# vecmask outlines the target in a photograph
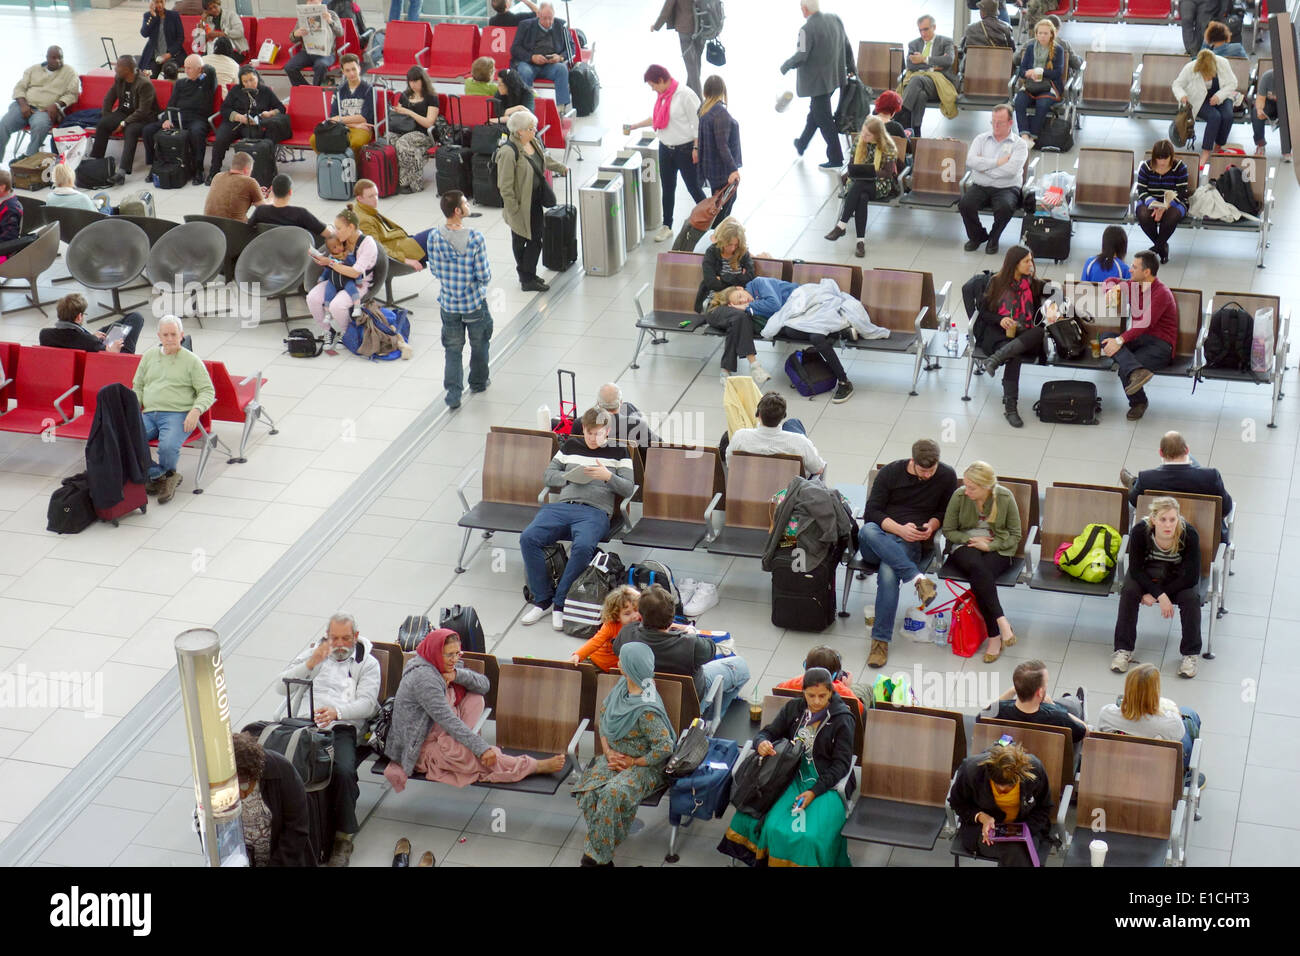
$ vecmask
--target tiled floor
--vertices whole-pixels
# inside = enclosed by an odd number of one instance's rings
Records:
[[[103,671],[104,717],[55,708],[0,710],[0,837],[54,823],[54,803],[69,799],[76,812],[38,839],[0,843],[0,857],[53,864],[192,865],[200,862],[188,823],[193,804],[183,720],[173,707],[153,715],[136,741],[80,801],[67,796],[82,762],[157,686],[174,688],[172,637],[184,627],[222,622],[232,643],[226,662],[236,726],[271,713],[282,699],[275,676],[337,607],[356,614],[367,637],[389,639],[405,615],[458,602],[479,608],[496,655],[568,656],[574,641],[547,629],[519,627],[521,568],[514,538],[502,535],[471,553],[467,573],[456,576],[458,481],[479,463],[490,424],[532,425],[539,405],[556,406],[554,368],[574,369],[582,402],[610,379],[647,412],[683,415],[692,435],[711,441],[725,428],[717,381],[717,340],[676,336],[643,352],[638,370],[627,369],[635,339],[632,293],[652,277],[657,244],[644,243],[613,278],[568,276],[511,325],[528,301],[515,289],[506,228],[491,209],[476,224],[490,239],[499,347],[528,323],[517,349],[498,349],[490,390],[428,428],[415,448],[401,435],[440,394],[441,362],[432,283],[419,276],[398,281],[402,292],[417,292],[412,362],[374,364],[346,357],[299,362],[281,354],[279,323],[248,330],[217,318],[194,330],[196,350],[245,374],[261,367],[279,435],[257,434],[245,465],[213,460],[202,496],[181,493],[172,504],[64,540],[44,532],[45,502],[59,477],[80,469],[81,446],[0,435],[0,668]],[[1160,434],[1178,427],[1201,462],[1219,467],[1238,502],[1236,572],[1215,635],[1216,657],[1193,682],[1177,681],[1177,628],[1157,618],[1141,621],[1137,656],[1162,664],[1166,694],[1201,711],[1205,730],[1205,819],[1192,827],[1189,864],[1290,863],[1300,839],[1281,798],[1299,783],[1300,710],[1289,692],[1300,672],[1290,632],[1296,619],[1277,558],[1300,545],[1300,492],[1292,488],[1300,420],[1289,394],[1271,431],[1265,390],[1246,386],[1157,380],[1150,414],[1136,426],[1122,420],[1123,396],[1114,377],[1098,378],[1106,416],[1095,430],[1029,423],[1015,433],[1003,422],[997,386],[977,377],[970,402],[960,401],[965,368],[955,361],[922,376],[918,396],[909,398],[910,361],[849,353],[856,396],[840,407],[786,393],[829,463],[832,482],[862,482],[873,463],[904,456],[918,435],[941,437],[945,459],[959,466],[977,457],[1022,478],[1113,482],[1119,469],[1151,466]],[[954,316],[965,324],[956,288],[992,258],[960,251],[960,222],[954,214],[872,209],[866,261],[853,259],[851,241],[825,242],[837,205],[816,143],[801,162],[785,145],[803,123],[800,102],[779,116],[770,107],[787,82],[775,71],[798,27],[797,4],[772,1],[768,20],[729,19],[727,77],[746,149],[739,205],[753,250],[812,260],[926,269],[953,285]],[[358,840],[355,864],[385,865],[399,835],[448,864],[575,865],[584,828],[567,792],[548,801],[416,784],[395,796],[363,774],[363,811],[375,807]],[[1054,691],[1086,684],[1097,701],[1122,689],[1122,679],[1107,669],[1115,603],[1017,590],[1003,598],[1021,641],[994,666],[958,660],[931,646],[896,642],[891,666],[995,673],[1005,688],[1018,661],[1039,656],[1050,666]],[[832,642],[853,671],[863,673],[867,648],[860,615],[875,586],[855,582],[846,617],[821,635],[780,631],[769,624],[768,579],[753,561],[673,553],[660,555],[678,574],[718,582],[721,601],[703,620],[732,631],[761,689],[796,672],[808,648]],[[602,147],[585,147],[579,182],[620,142],[617,125],[644,116],[651,102],[639,76],[652,57],[678,71],[675,38],[645,33],[647,4],[612,0],[582,14],[581,26],[597,40],[602,108],[579,125],[607,131]],[[1251,241],[1219,232],[1179,235],[1161,278],[1173,286],[1272,292],[1297,301],[1294,168],[1278,166],[1278,222],[1266,270],[1255,270]],[[23,26],[22,58],[57,38],[72,63],[98,62],[97,37],[106,33],[133,50],[139,2],[108,11],[66,13],[0,11],[0,24]],[[1079,48],[1176,50],[1177,31],[1071,24],[1064,35]],[[908,37],[923,4],[910,0],[880,12],[873,4],[841,11],[852,37]],[[1139,149],[1163,133],[1163,124],[1087,119],[1081,143]],[[641,813],[645,826],[619,850],[618,863],[661,864],[668,822],[665,808]],[[682,865],[720,865],[718,821],[683,831]],[[413,230],[438,220],[432,191],[383,201],[386,213]],[[859,864],[948,865],[947,854],[854,849]],[[1042,270],[1061,279],[1097,249],[1102,226],[1080,224],[1069,263]],[[931,111],[926,131],[968,139],[988,123],[984,112],[946,121]],[[370,464],[409,451],[413,457],[392,480],[376,488],[357,481]],[[323,215],[335,207],[316,198],[309,163],[289,167],[300,203]],[[5,337],[32,343],[44,320],[30,310],[0,319]],[[164,216],[198,211],[201,192],[189,188],[157,196]],[[280,588],[273,601],[251,612],[238,603],[260,585]],[[334,508],[359,500],[366,510],[356,521],[333,522]],[[326,545],[304,563],[293,548],[305,536]],[[1026,369],[1023,395],[1059,372]],[[783,357],[763,347],[763,362],[777,372]],[[620,64],[623,46],[639,47],[634,65]]]

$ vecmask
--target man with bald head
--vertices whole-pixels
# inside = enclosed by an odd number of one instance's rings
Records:
[[[1222,500],[1222,513],[1224,520],[1221,531],[1222,541],[1228,541],[1227,515],[1232,511],[1233,503],[1219,471],[1215,468],[1201,466],[1191,458],[1189,446],[1183,436],[1178,431],[1169,431],[1162,436],[1158,450],[1162,463],[1159,467],[1140,471],[1136,478],[1130,480],[1130,504],[1135,505],[1142,494],[1180,493],[1219,496]],[[1125,471],[1126,480],[1130,477]]]
[[[63,52],[59,46],[48,47],[45,61],[28,68],[15,86],[13,93],[14,99],[7,112],[0,120],[0,159],[4,156],[9,136],[28,126],[31,132],[25,155],[30,156],[41,149],[52,127],[62,120],[64,111],[78,100],[80,93],[80,83],[76,70],[63,62]]]
[[[204,64],[202,57],[191,53],[184,60],[184,76],[176,81],[167,107],[156,120],[145,127],[143,135],[146,162],[152,166],[157,152],[161,161],[175,163],[178,159],[195,186],[204,183],[203,169],[209,128],[207,117],[212,112],[217,78],[215,68]],[[178,129],[184,134],[181,157],[175,156],[175,148],[164,145],[160,150],[156,139],[160,132]]]
[[[651,431],[638,408],[631,403],[623,400],[621,389],[617,384],[608,383],[599,388],[596,406],[609,414],[611,419],[609,439],[623,442],[633,442],[643,449],[648,448],[651,443],[660,441]]]

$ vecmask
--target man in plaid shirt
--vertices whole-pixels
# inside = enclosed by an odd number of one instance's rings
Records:
[[[464,225],[462,220],[470,213],[468,201],[460,190],[448,190],[440,197],[441,209],[447,220],[446,225],[430,231],[427,241],[427,258],[429,269],[440,282],[438,297],[442,321],[442,342],[445,352],[444,386],[448,408],[459,409],[463,390],[462,355],[467,335],[470,343],[469,387],[472,392],[483,392],[489,385],[489,345],[494,326],[486,301],[486,290],[491,277],[484,235]]]

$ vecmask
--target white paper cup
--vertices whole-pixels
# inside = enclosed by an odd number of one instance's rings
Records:
[[[1089,845],[1091,856],[1091,865],[1094,867],[1100,867],[1104,866],[1105,859],[1108,848],[1108,844],[1104,840],[1097,839],[1092,841]]]

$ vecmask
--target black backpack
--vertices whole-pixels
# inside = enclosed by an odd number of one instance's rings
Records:
[[[850,135],[858,133],[870,114],[871,106],[870,92],[858,77],[849,77],[841,84],[839,101],[834,116],[835,124],[841,133]]]
[[[1214,181],[1215,187],[1224,200],[1244,213],[1258,217],[1260,210],[1251,185],[1246,181],[1242,168],[1236,165],[1229,165]]]
[[[97,520],[97,515],[92,501],[87,473],[83,472],[77,475],[64,478],[59,488],[52,493],[47,512],[47,530],[61,534],[76,534],[84,530]]]
[[[1204,346],[1205,367],[1237,371],[1250,371],[1251,353],[1254,325],[1253,317],[1237,301],[1230,301],[1216,309],[1211,318]]]
[[[283,341],[286,346],[286,352],[292,357],[318,357],[324,349],[324,339],[314,335],[312,331],[304,328],[291,330]]]
[[[254,735],[265,749],[273,751],[286,758],[293,766],[308,793],[326,789],[331,783],[334,760],[333,731],[320,729],[315,723],[314,686],[311,680],[284,678],[287,702],[287,716],[279,721],[257,721],[244,727],[242,731]],[[309,701],[308,713],[302,718],[294,717],[291,692],[294,685],[305,685]]]
[[[116,159],[112,157],[94,158],[85,156],[78,165],[75,172],[75,184],[78,189],[106,189],[114,185],[113,178],[116,172]]]
[[[419,645],[433,628],[427,616],[421,615],[406,616],[398,631],[397,642],[403,652],[414,652]]]
[[[559,581],[563,574],[568,560],[568,553],[562,544],[557,543],[545,546],[542,550],[552,588],[558,586]],[[535,603],[531,590],[526,583],[523,587],[523,595],[526,602]]]

